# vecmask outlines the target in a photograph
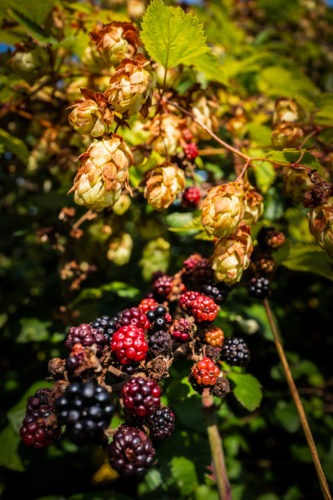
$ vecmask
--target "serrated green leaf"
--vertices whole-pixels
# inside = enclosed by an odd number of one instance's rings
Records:
[[[203,54],[209,51],[203,29],[203,27],[196,16],[191,13],[186,13],[179,7],[170,7],[165,5],[162,0],[152,0],[143,18],[141,33],[141,37],[148,53],[152,59],[158,62],[166,68],[172,68],[180,64],[189,65],[193,65],[196,59]]]
[[[184,457],[174,457],[171,462],[171,471],[173,478],[174,478],[182,496],[185,496],[191,494],[197,488],[198,484],[198,479],[196,473],[195,466],[194,462]]]
[[[314,273],[333,281],[333,260],[329,258],[325,251],[315,244],[307,244],[303,242],[290,245],[288,254],[286,258],[279,263],[290,270]]]
[[[27,162],[30,153],[24,142],[20,139],[12,135],[6,131],[0,128],[0,143],[2,143],[7,150],[14,154],[23,162]]]
[[[42,43],[49,44],[57,41],[52,37],[47,36],[41,28],[39,24],[27,17],[19,11],[15,9],[11,8],[8,12],[10,16],[20,23],[28,32],[32,37]]]
[[[233,389],[233,393],[240,404],[250,411],[254,410],[260,405],[262,398],[262,392],[261,385],[257,379],[253,376],[249,374],[245,374],[230,372],[227,377],[232,381],[234,385]]]

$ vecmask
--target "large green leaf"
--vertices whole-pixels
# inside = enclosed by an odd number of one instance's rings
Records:
[[[287,268],[294,271],[302,271],[317,274],[330,280],[333,281],[333,260],[317,245],[313,243],[305,243],[303,242],[290,245],[288,254],[280,263]]]
[[[233,382],[233,393],[236,398],[242,406],[244,406],[247,410],[252,411],[256,409],[260,405],[262,398],[262,394],[261,385],[257,379],[253,376],[249,374],[244,374],[240,373],[230,372],[227,377]]]
[[[6,14],[10,13],[14,11],[25,18],[30,20],[34,22],[37,26],[41,24],[54,6],[57,2],[57,0],[2,0],[0,6],[0,12]]]
[[[17,451],[18,446],[20,441],[20,437],[9,424],[5,429],[1,431],[0,436],[0,447],[1,451],[0,458],[0,466],[5,467],[11,470],[16,471],[24,471],[24,467]]]
[[[195,466],[194,462],[184,457],[174,457],[171,462],[171,470],[173,478],[174,478],[182,496],[182,498],[186,496],[191,494],[197,488],[198,484],[198,479],[196,473]]]
[[[165,5],[162,0],[152,0],[143,18],[141,36],[146,49],[152,59],[158,62],[166,68],[171,68],[180,64],[191,65],[195,62],[197,63],[199,57],[209,51],[203,29],[203,27],[196,16],[190,13],[186,13],[179,7],[170,7]]]
[[[23,162],[27,162],[29,155],[29,151],[27,147],[24,142],[20,139],[12,135],[6,131],[0,128],[0,144],[2,143],[6,149],[8,151],[14,154]]]

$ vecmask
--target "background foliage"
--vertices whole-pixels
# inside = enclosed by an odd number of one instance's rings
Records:
[[[0,489],[4,499],[18,498],[18,486],[24,488],[26,500],[68,498],[72,500],[108,498],[170,498],[217,499],[217,493],[209,471],[210,452],[203,424],[199,398],[187,384],[188,363],[173,368],[164,398],[175,409],[177,424],[175,435],[158,449],[159,462],[139,485],[126,484],[106,470],[99,451],[89,448],[81,449],[66,441],[40,452],[25,448],[18,437],[27,395],[44,386],[49,358],[64,355],[63,343],[68,325],[89,322],[99,314],[110,314],[137,303],[150,287],[150,278],[155,269],[175,273],[190,253],[211,254],[210,242],[196,237],[195,215],[177,204],[161,213],[133,202],[126,212],[103,213],[78,225],[86,210],[76,205],[68,192],[76,172],[75,158],[88,146],[68,125],[68,108],[80,95],[79,88],[98,84],[103,75],[95,75],[84,58],[89,39],[88,34],[97,22],[133,20],[141,27],[140,2],[123,1],[80,2],[60,0],[2,0],[0,7],[0,41],[7,47],[0,55],[0,152],[1,166],[0,261],[2,308],[0,316],[1,338]],[[322,2],[306,0],[210,1],[192,7],[205,31],[191,46],[176,22],[172,25],[173,37],[180,33],[191,50],[172,53],[167,63],[152,42],[149,16],[144,22],[142,38],[152,58],[171,67],[183,64],[177,90],[184,93],[195,82],[218,96],[219,135],[235,145],[245,147],[255,156],[290,162],[294,152],[274,149],[271,143],[271,117],[275,100],[282,97],[296,98],[316,125],[328,127],[318,138],[311,138],[304,162],[315,170],[323,165],[330,176],[332,167],[333,77],[333,13]],[[239,332],[245,335],[252,355],[247,374],[233,373],[236,389],[219,409],[218,415],[234,500],[312,499],[321,497],[313,466],[278,360],[262,304],[250,298],[244,286],[234,289],[220,313],[219,321],[228,335]],[[330,259],[316,243],[309,230],[305,209],[286,196],[281,180],[270,162],[259,162],[253,169],[254,180],[265,197],[265,212],[255,231],[263,225],[273,225],[286,233],[288,244],[276,255],[279,263],[272,285],[271,302],[282,333],[291,367],[302,397],[328,480],[333,487],[333,393],[331,316],[333,267]],[[224,152],[199,156],[196,166],[205,181],[233,177],[233,159]],[[140,131],[124,130],[124,136],[133,146],[143,140]],[[112,248],[128,250],[124,234],[130,235],[133,246],[129,254],[112,253]],[[217,148],[211,139],[203,141],[202,149]],[[14,58],[14,50],[23,57]]]

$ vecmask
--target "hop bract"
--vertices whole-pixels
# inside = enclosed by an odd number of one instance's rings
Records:
[[[333,258],[333,198],[329,198],[328,202],[322,205],[320,205],[312,209],[309,214],[309,227],[311,232],[315,238],[319,246],[324,249],[331,258]]]
[[[146,173],[144,195],[148,203],[158,210],[167,208],[174,202],[178,194],[185,189],[185,174],[180,168],[173,164],[168,163],[152,169]]]

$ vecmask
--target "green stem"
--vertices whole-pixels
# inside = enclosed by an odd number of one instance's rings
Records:
[[[202,396],[202,405],[205,417],[206,427],[211,451],[213,464],[214,473],[216,480],[219,496],[219,500],[231,500],[231,490],[227,474],[224,457],[222,441],[218,428],[217,423],[215,407],[213,398],[209,393],[209,389],[204,389]]]
[[[292,397],[298,413],[299,417],[308,445],[311,454],[318,478],[323,496],[325,500],[332,500],[332,497],[329,488],[319,457],[316,445],[312,435],[302,401],[301,400],[291,372],[281,341],[280,335],[269,304],[268,300],[264,299],[263,301],[266,313],[271,329],[276,347],[284,372]]]

